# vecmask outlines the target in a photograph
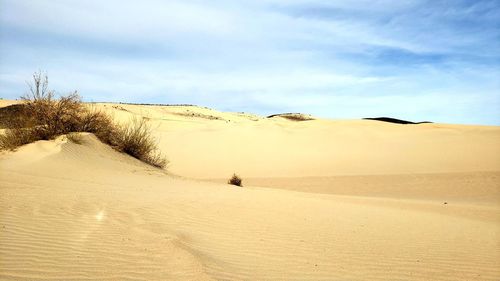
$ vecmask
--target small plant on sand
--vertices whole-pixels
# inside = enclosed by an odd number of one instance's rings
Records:
[[[117,150],[128,154],[148,164],[161,168],[166,167],[167,161],[158,150],[149,125],[146,119],[134,119],[129,125],[119,125],[114,122],[113,118],[106,113],[87,106],[82,102],[80,96],[75,92],[55,99],[53,91],[48,90],[48,78],[40,72],[33,74],[33,82],[29,86],[29,93],[22,97],[23,103],[15,106],[15,110],[9,110],[5,111],[7,121],[2,120],[0,125],[6,129],[0,136],[0,150],[13,150],[19,146],[40,140],[49,140],[61,135],[67,134],[68,139],[76,143],[82,143],[81,136],[77,132],[87,132],[92,133],[103,142],[111,146]]]
[[[117,150],[124,152],[144,162],[157,167],[162,168],[166,167],[167,161],[157,149],[156,141],[152,136],[150,126],[147,119],[139,117],[134,117],[129,124],[118,127],[115,139],[113,144]]]
[[[59,135],[68,133],[72,131],[77,131],[80,123],[79,116],[84,108],[77,93],[75,92],[57,99],[54,98],[54,92],[48,90],[48,78],[40,73],[33,74],[33,83],[28,84],[30,92],[22,97],[23,102],[22,106],[15,112],[15,116],[7,121],[7,129],[5,133],[0,136],[0,149],[13,149],[19,146],[38,140],[47,140],[55,138]]]
[[[33,134],[33,133],[30,129],[20,128],[9,128],[4,131],[3,134],[0,134],[0,150],[13,150],[16,148],[25,144],[33,142],[38,140]]]
[[[33,83],[29,84],[30,92],[26,95],[22,97],[27,124],[39,139],[47,140],[52,139],[59,135],[78,130],[80,125],[80,114],[84,111],[84,107],[79,96],[76,91],[65,96],[62,96],[58,99],[54,97],[54,92],[48,90],[48,77],[40,72],[33,75]]]
[[[234,173],[232,177],[228,180],[228,184],[234,185],[236,186],[240,186],[241,188],[242,184],[242,180],[239,176]]]
[[[72,142],[77,144],[81,144],[83,143],[83,139],[81,134],[77,132],[71,132],[66,135],[67,139]]]

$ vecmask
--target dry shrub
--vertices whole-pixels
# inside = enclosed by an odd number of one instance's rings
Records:
[[[167,165],[167,160],[158,150],[156,140],[152,137],[150,125],[147,118],[132,118],[131,122],[125,125],[117,125],[109,114],[91,107],[85,111],[81,117],[81,126],[80,131],[93,133],[103,142],[108,144],[117,150],[130,155],[144,162],[156,167],[163,168]]]
[[[110,115],[100,110],[98,110],[92,107],[93,108],[88,108],[82,113],[80,121],[80,131],[92,133],[98,137],[101,141],[108,144],[113,145],[115,141],[118,128],[113,119]]]
[[[41,140],[49,140],[65,133],[72,142],[81,143],[81,136],[72,132],[87,132],[95,134],[102,142],[110,145],[117,150],[128,154],[148,164],[161,168],[166,167],[167,161],[158,150],[155,139],[151,136],[151,128],[146,119],[133,119],[129,125],[117,125],[111,116],[102,111],[86,107],[76,92],[54,99],[54,92],[48,90],[48,78],[40,72],[33,74],[33,83],[29,85],[30,93],[22,97],[24,102],[21,107],[16,107],[15,112],[9,120],[1,122],[7,129],[0,136],[0,150],[5,149],[12,150],[22,145]]]
[[[67,139],[74,143],[78,144],[82,144],[83,143],[83,139],[80,133],[76,132],[72,132],[66,135]]]
[[[228,184],[234,185],[236,186],[240,186],[241,188],[242,184],[242,180],[239,176],[234,173],[232,177],[228,180]]]
[[[33,74],[33,83],[29,84],[29,93],[22,97],[23,104],[18,106],[11,118],[7,123],[7,130],[0,138],[0,149],[14,149],[19,146],[38,140],[46,140],[53,139],[59,135],[79,130],[80,124],[80,116],[84,110],[82,103],[76,92],[62,97],[58,99],[54,99],[54,92],[48,90],[48,78],[40,72]]]
[[[21,128],[12,128],[4,131],[4,133],[0,135],[0,150],[13,150],[18,147],[38,140],[31,129]]]
[[[151,131],[151,127],[147,119],[135,117],[131,120],[130,124],[119,126],[118,125],[113,144],[117,150],[124,152],[144,162],[157,167],[162,168],[166,167],[167,161],[158,150],[156,141],[152,136]]]
[[[54,92],[48,90],[48,78],[40,72],[33,74],[33,83],[29,84],[29,88],[30,92],[21,98],[24,102],[25,120],[25,127],[30,127],[37,139],[46,140],[52,139],[59,135],[74,131],[78,131],[80,126],[80,117],[85,109],[78,94],[76,92],[63,96],[58,99],[54,98]]]

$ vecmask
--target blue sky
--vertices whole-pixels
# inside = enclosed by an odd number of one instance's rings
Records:
[[[500,1],[380,0],[326,1],[281,0],[241,1],[218,0],[214,1],[186,0],[163,1],[73,0],[32,1],[20,0],[0,0],[0,98],[14,99],[26,92],[26,82],[34,71],[41,69],[48,72],[51,88],[62,94],[76,89],[88,101],[113,101],[155,103],[191,103],[228,111],[243,111],[261,114],[285,112],[303,112],[323,117],[347,119],[380,116],[387,116],[418,121],[425,120],[453,123],[500,125]]]

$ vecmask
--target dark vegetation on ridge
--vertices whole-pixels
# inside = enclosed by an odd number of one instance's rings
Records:
[[[433,122],[427,121],[417,122],[413,122],[399,119],[387,117],[378,117],[374,118],[363,118],[363,120],[372,120],[386,122],[400,124],[420,124],[431,123]]]
[[[22,145],[41,140],[50,140],[62,135],[66,135],[76,132],[87,132],[92,133],[102,141],[120,152],[126,153],[150,165],[161,168],[166,167],[167,161],[158,150],[156,141],[151,134],[151,128],[146,118],[136,117],[127,125],[118,124],[106,112],[84,105],[76,91],[67,95],[56,98],[53,91],[48,90],[48,78],[40,72],[33,74],[33,81],[29,86],[29,93],[21,98],[23,102],[0,109],[0,127],[7,129],[0,136],[0,150],[13,150]],[[69,138],[76,140],[75,135]]]
[[[275,114],[267,116],[266,118],[280,117],[288,119],[294,121],[306,121],[315,120],[315,119],[308,115],[300,113],[282,113],[278,114]]]
[[[0,107],[0,129],[9,128],[11,128],[11,126],[14,126],[20,122],[21,122],[21,117],[22,119],[24,114],[23,114],[25,106],[24,104],[15,104],[4,107]]]
[[[201,108],[210,109],[209,107],[195,105],[193,104],[173,104],[153,103],[143,103],[123,102],[119,102],[105,101],[101,101],[97,102],[93,101],[88,103],[93,103],[97,104],[97,103],[116,104],[132,105],[149,106],[161,106],[176,107],[180,106],[185,107],[197,107]]]

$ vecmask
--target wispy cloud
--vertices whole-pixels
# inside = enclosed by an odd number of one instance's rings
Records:
[[[343,1],[266,0],[258,1],[174,1],[46,1],[0,0],[0,96],[13,99],[25,91],[24,81],[37,69],[48,70],[53,88],[63,91],[78,89],[87,100],[102,100],[201,104],[224,110],[249,111],[265,114],[281,111],[301,111],[333,118],[356,118],[377,115],[383,115],[420,120],[461,123],[500,124],[500,43],[500,4],[496,1],[367,0]]]

